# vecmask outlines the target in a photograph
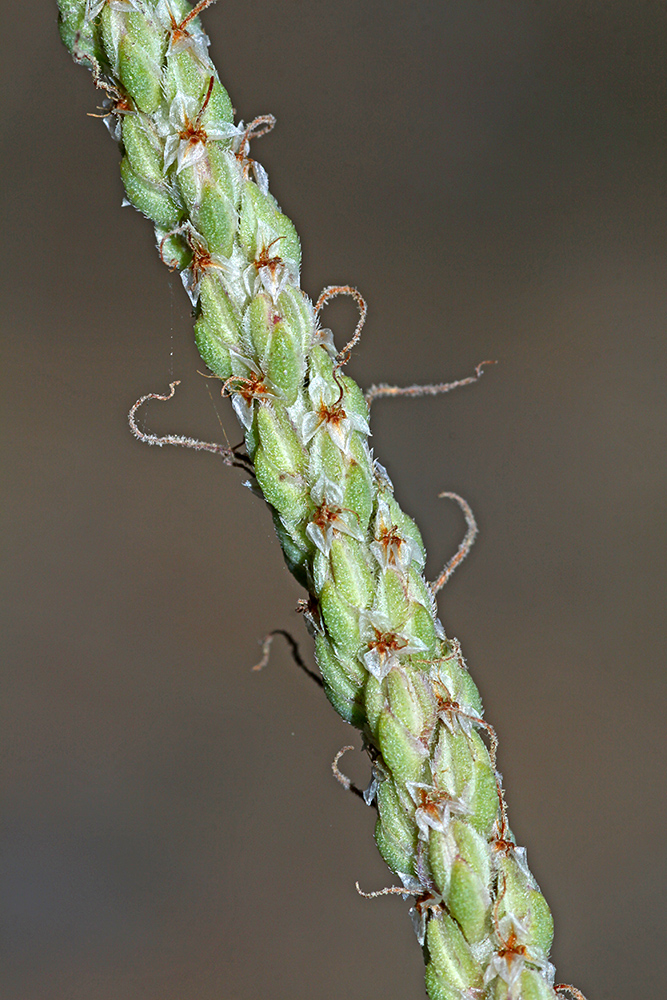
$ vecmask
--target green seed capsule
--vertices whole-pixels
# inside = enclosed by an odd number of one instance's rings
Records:
[[[423,644],[425,658],[432,657],[437,649],[437,638],[433,619],[429,610],[421,604],[411,602],[409,617],[403,629],[404,635],[416,644]]]
[[[378,784],[377,801],[379,817],[375,828],[375,838],[384,859],[394,872],[414,876],[417,844],[417,836],[413,819],[406,811],[398,797],[393,779],[388,776]]]
[[[484,889],[478,876],[471,867],[461,860],[456,860],[453,866],[447,903],[450,912],[457,921],[469,942],[474,943],[483,937],[487,929],[487,922],[489,895]]]
[[[343,504],[346,508],[354,511],[357,516],[360,529],[365,532],[369,523],[373,506],[373,499],[372,482],[366,469],[355,461],[351,461],[347,467],[343,487],[344,491]]]
[[[364,547],[360,542],[348,536],[340,534],[335,536],[332,542],[330,555],[334,584],[344,599],[357,610],[368,608],[371,599],[373,588],[373,578],[369,569]]]
[[[419,738],[422,734],[425,722],[420,703],[410,676],[408,669],[393,669],[388,674],[386,680],[388,703],[390,710],[414,736]]]
[[[358,686],[352,683],[344,671],[339,658],[334,651],[328,639],[323,636],[317,636],[315,642],[317,662],[325,683],[325,691],[334,708],[344,720],[360,729],[364,727],[364,717],[361,692]]]
[[[297,436],[283,408],[279,406],[260,405],[257,415],[257,426],[260,440],[267,457],[278,472],[294,477],[301,475],[305,470],[306,456]]]
[[[266,449],[260,445],[254,450],[253,458],[256,479],[268,503],[288,522],[298,522],[304,520],[312,510],[309,492],[302,482],[299,477],[291,477],[287,474],[278,470],[267,454]],[[250,446],[246,437],[246,443],[250,452]]]
[[[242,194],[239,224],[239,238],[241,246],[247,257],[248,261],[255,261],[259,255],[262,249],[268,249],[266,240],[273,241],[279,234],[276,229],[275,220],[278,213],[277,204],[272,195],[262,193],[254,182],[246,182]],[[275,243],[270,251],[273,256],[280,256],[282,248],[278,248]]]
[[[489,914],[490,896],[488,888],[490,880],[490,867],[488,857],[488,849],[483,841],[481,845],[473,840],[474,835],[466,824],[458,822],[454,831],[454,835],[458,848],[458,855],[453,863],[449,888],[446,899],[448,909],[463,931],[468,941],[472,943],[479,941],[489,929]]]
[[[432,1000],[449,999],[457,991],[469,990],[471,995],[475,989],[481,992],[482,980],[482,968],[473,956],[470,948],[457,924],[448,915],[444,914],[429,921],[427,925],[426,943],[430,960],[426,973],[427,987]]]
[[[365,709],[369,728],[374,737],[377,738],[377,729],[381,712],[387,706],[386,680],[382,682],[378,681],[373,675],[369,675],[366,683],[365,694]]]
[[[525,931],[525,938],[522,943],[527,946],[529,951],[536,951],[543,955],[548,954],[553,938],[553,919],[546,900],[535,886],[534,881],[526,873],[525,866],[521,866],[513,855],[501,857],[498,862],[499,881],[504,889],[498,909],[499,920],[507,914],[520,922]]]
[[[233,205],[237,213],[240,206],[241,194],[243,183],[238,161],[233,152],[229,148],[229,141],[215,141],[208,139],[207,148],[208,166],[212,183]]]
[[[446,648],[442,657],[435,666],[435,674],[445,685],[451,698],[465,708],[470,714],[482,717],[483,713],[483,708],[480,694],[472,678],[463,664],[453,652]]]
[[[322,477],[326,480],[338,483],[344,479],[345,471],[344,457],[325,429],[321,428],[315,434],[309,444],[309,474],[311,481],[315,483]]]
[[[127,92],[133,100],[140,111],[149,114],[155,112],[160,106],[162,100],[161,77],[159,66],[151,53],[129,34],[122,36],[119,46],[118,53],[119,75]]]
[[[202,314],[195,323],[195,342],[202,358],[211,371],[225,382],[232,374],[231,359],[229,349],[220,335],[220,331],[218,327],[211,324],[206,316]]]
[[[410,608],[403,577],[394,570],[390,569],[385,572],[379,574],[376,592],[375,607],[387,620],[392,630],[400,633],[408,616]]]
[[[369,416],[369,408],[363,393],[355,381],[347,376],[341,376],[341,382],[344,388],[344,405],[346,412],[356,415],[367,421]]]
[[[404,784],[409,781],[415,782],[423,780],[424,774],[424,764],[427,754],[425,747],[413,736],[402,722],[388,709],[384,709],[380,715],[377,728],[378,738],[384,759],[397,780]]]
[[[301,525],[284,521],[274,510],[273,515],[274,526],[280,542],[284,557],[290,571],[304,588],[308,588],[308,575],[310,551],[313,547],[306,537]]]
[[[305,367],[303,356],[294,341],[290,333],[282,323],[277,323],[274,327],[269,344],[264,367],[268,378],[275,387],[279,390],[286,405],[290,406],[294,404],[302,387]]]
[[[260,292],[251,301],[244,315],[244,333],[251,345],[251,349],[259,359],[264,358],[267,352],[273,331],[273,320],[275,313],[270,297],[265,292]]]
[[[159,186],[144,180],[133,171],[128,158],[124,156],[121,162],[120,168],[122,180],[129,200],[136,209],[148,217],[157,225],[165,229],[172,229],[178,226],[180,219],[180,209],[172,196],[163,185]]]
[[[228,258],[232,253],[238,220],[236,210],[232,202],[227,198],[216,188],[206,182],[199,187],[199,198],[195,216],[196,227],[204,238],[210,253],[218,257]]]
[[[177,95],[195,99],[203,104],[206,94],[211,73],[206,75],[201,65],[188,49],[170,54],[167,60],[164,76],[164,91],[167,98],[171,103]]]
[[[139,114],[124,116],[122,120],[122,141],[133,171],[142,178],[156,184],[160,184],[163,179],[163,156],[161,147],[149,124],[150,120]]]
[[[521,1000],[557,1000],[557,995],[554,990],[537,971],[530,969],[525,969],[521,976],[520,983],[520,994]]]
[[[321,612],[328,632],[338,655],[355,659],[360,645],[360,638],[358,614],[339,594],[333,581],[329,581],[324,586],[319,596]]]
[[[223,286],[217,269],[211,268],[206,270],[201,279],[200,286],[200,308],[208,324],[216,329],[218,338],[225,346],[239,349],[241,336],[240,325],[237,315]]]
[[[310,346],[315,324],[312,304],[305,294],[296,288],[289,286],[279,295],[277,304],[279,312],[285,325],[290,331],[295,343],[299,345],[304,356]]]

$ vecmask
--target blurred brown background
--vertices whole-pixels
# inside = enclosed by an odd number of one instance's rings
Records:
[[[304,242],[303,286],[314,296],[329,282],[355,283],[368,299],[371,316],[349,370],[363,383],[463,377],[485,357],[499,360],[478,385],[438,399],[376,403],[373,444],[429,545],[433,576],[464,531],[459,512],[436,496],[444,488],[465,494],[479,517],[482,538],[439,600],[446,629],[460,638],[499,737],[512,825],[555,912],[558,978],[579,984],[591,1000],[626,1000],[663,995],[667,972],[665,930],[664,407],[667,235],[667,10],[663,1],[519,0],[223,2],[204,15],[220,72],[243,119],[274,111],[279,127],[253,147]],[[400,899],[362,900],[354,891],[392,882],[372,843],[372,814],[331,779],[330,759],[353,735],[279,645],[264,674],[250,673],[265,631],[288,626],[310,646],[294,607],[300,591],[287,575],[265,510],[213,456],[141,446],[127,432],[126,411],[138,395],[184,380],[175,401],[146,408],[148,426],[215,439],[239,437],[217,385],[198,376],[188,305],[178,279],[158,264],[147,220],[121,207],[118,155],[101,122],[85,116],[98,102],[89,78],[60,47],[53,4],[14,4],[3,13],[3,192],[5,204],[2,579],[4,591],[3,996],[7,1000],[173,1000],[422,997],[422,960]],[[342,344],[356,317],[345,301],[326,314]],[[364,758],[349,754],[345,768],[365,782]]]

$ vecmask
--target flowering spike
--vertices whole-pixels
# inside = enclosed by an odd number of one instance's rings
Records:
[[[121,173],[129,201],[154,222],[160,254],[167,265],[179,268],[196,313],[196,343],[214,375],[220,378],[244,430],[247,460],[232,450],[174,435],[159,437],[139,431],[134,414],[146,400],[171,398],[150,393],[135,404],[129,416],[134,433],[149,444],[178,444],[214,452],[252,472],[271,512],[288,567],[309,594],[303,608],[327,697],[343,719],[361,730],[372,762],[372,779],[364,798],[378,807],[375,835],[379,851],[402,884],[364,896],[395,894],[414,897],[410,915],[426,959],[426,984],[431,1000],[555,1000],[565,993],[582,1000],[574,987],[553,987],[553,968],[547,960],[553,926],[549,910],[509,830],[501,780],[496,768],[497,737],[483,717],[481,701],[455,639],[445,637],[433,596],[468,551],[477,528],[465,502],[451,493],[466,515],[469,532],[456,555],[430,589],[422,575],[426,555],[418,528],[394,500],[392,484],[368,446],[370,402],[382,396],[437,394],[475,382],[483,370],[457,382],[403,388],[375,385],[365,395],[342,370],[360,336],[366,314],[365,300],[351,286],[329,286],[314,305],[299,287],[301,251],[298,235],[271,195],[266,171],[249,156],[250,141],[272,129],[275,118],[264,114],[245,126],[234,123],[232,104],[208,55],[208,39],[196,18],[213,0],[202,0],[192,8],[182,0],[59,0],[61,36],[77,62],[89,67],[108,104],[104,117],[123,146]],[[318,316],[327,301],[340,294],[353,296],[361,314],[351,340],[337,354],[330,331],[319,329]]]

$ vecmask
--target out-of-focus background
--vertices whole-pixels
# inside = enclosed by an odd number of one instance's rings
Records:
[[[481,540],[439,599],[446,630],[459,637],[497,729],[512,826],[555,913],[558,980],[577,983],[591,1000],[661,996],[667,974],[665,930],[664,418],[667,234],[667,8],[656,0],[513,0],[248,2],[225,0],[204,15],[222,78],[244,120],[272,110],[279,127],[252,147],[304,242],[303,286],[314,297],[326,283],[355,283],[369,301],[369,321],[349,370],[363,384],[465,377],[482,359],[497,359],[478,385],[435,400],[377,402],[373,415],[373,446],[394,479],[398,497],[424,530],[433,576],[463,535],[462,516],[438,491],[455,490],[468,497],[480,521]],[[237,1000],[421,998],[423,964],[401,899],[363,900],[353,888],[378,889],[392,882],[372,843],[373,814],[333,781],[329,761],[354,735],[277,643],[268,669],[252,674],[261,636],[274,627],[292,628],[311,652],[294,605],[301,594],[284,567],[266,510],[241,486],[242,476],[210,455],[141,446],[129,434],[125,414],[136,397],[182,379],[177,398],[144,410],[149,427],[221,440],[240,437],[216,383],[200,377],[184,290],[157,260],[149,222],[121,204],[117,151],[93,113],[99,96],[59,44],[54,4],[13,4],[3,13],[3,509],[3,889],[3,1000]],[[325,315],[343,344],[356,321],[352,303],[341,302]],[[348,753],[344,769],[366,782],[364,757]]]

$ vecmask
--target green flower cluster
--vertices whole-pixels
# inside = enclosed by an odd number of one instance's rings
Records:
[[[339,715],[362,731],[373,763],[373,779],[364,797],[377,807],[376,841],[382,855],[414,901],[411,912],[426,961],[426,984],[431,1000],[554,1000],[553,968],[547,960],[553,932],[550,912],[509,830],[495,756],[495,733],[483,720],[480,698],[455,641],[447,639],[438,620],[433,591],[423,579],[425,552],[417,526],[396,504],[390,480],[368,448],[368,405],[359,387],[341,371],[345,356],[337,354],[330,331],[321,329],[312,302],[299,288],[300,244],[295,229],[269,192],[266,172],[249,155],[250,139],[273,123],[269,115],[245,126],[234,124],[232,105],[208,56],[208,41],[196,16],[211,0],[191,8],[181,0],[60,0],[61,36],[77,61],[89,66],[108,101],[108,125],[122,147],[121,173],[129,201],[155,224],[159,251],[165,263],[178,268],[197,312],[195,339],[206,365],[223,381],[242,426],[256,481],[270,509],[288,566],[309,594],[306,614],[326,692]]]

